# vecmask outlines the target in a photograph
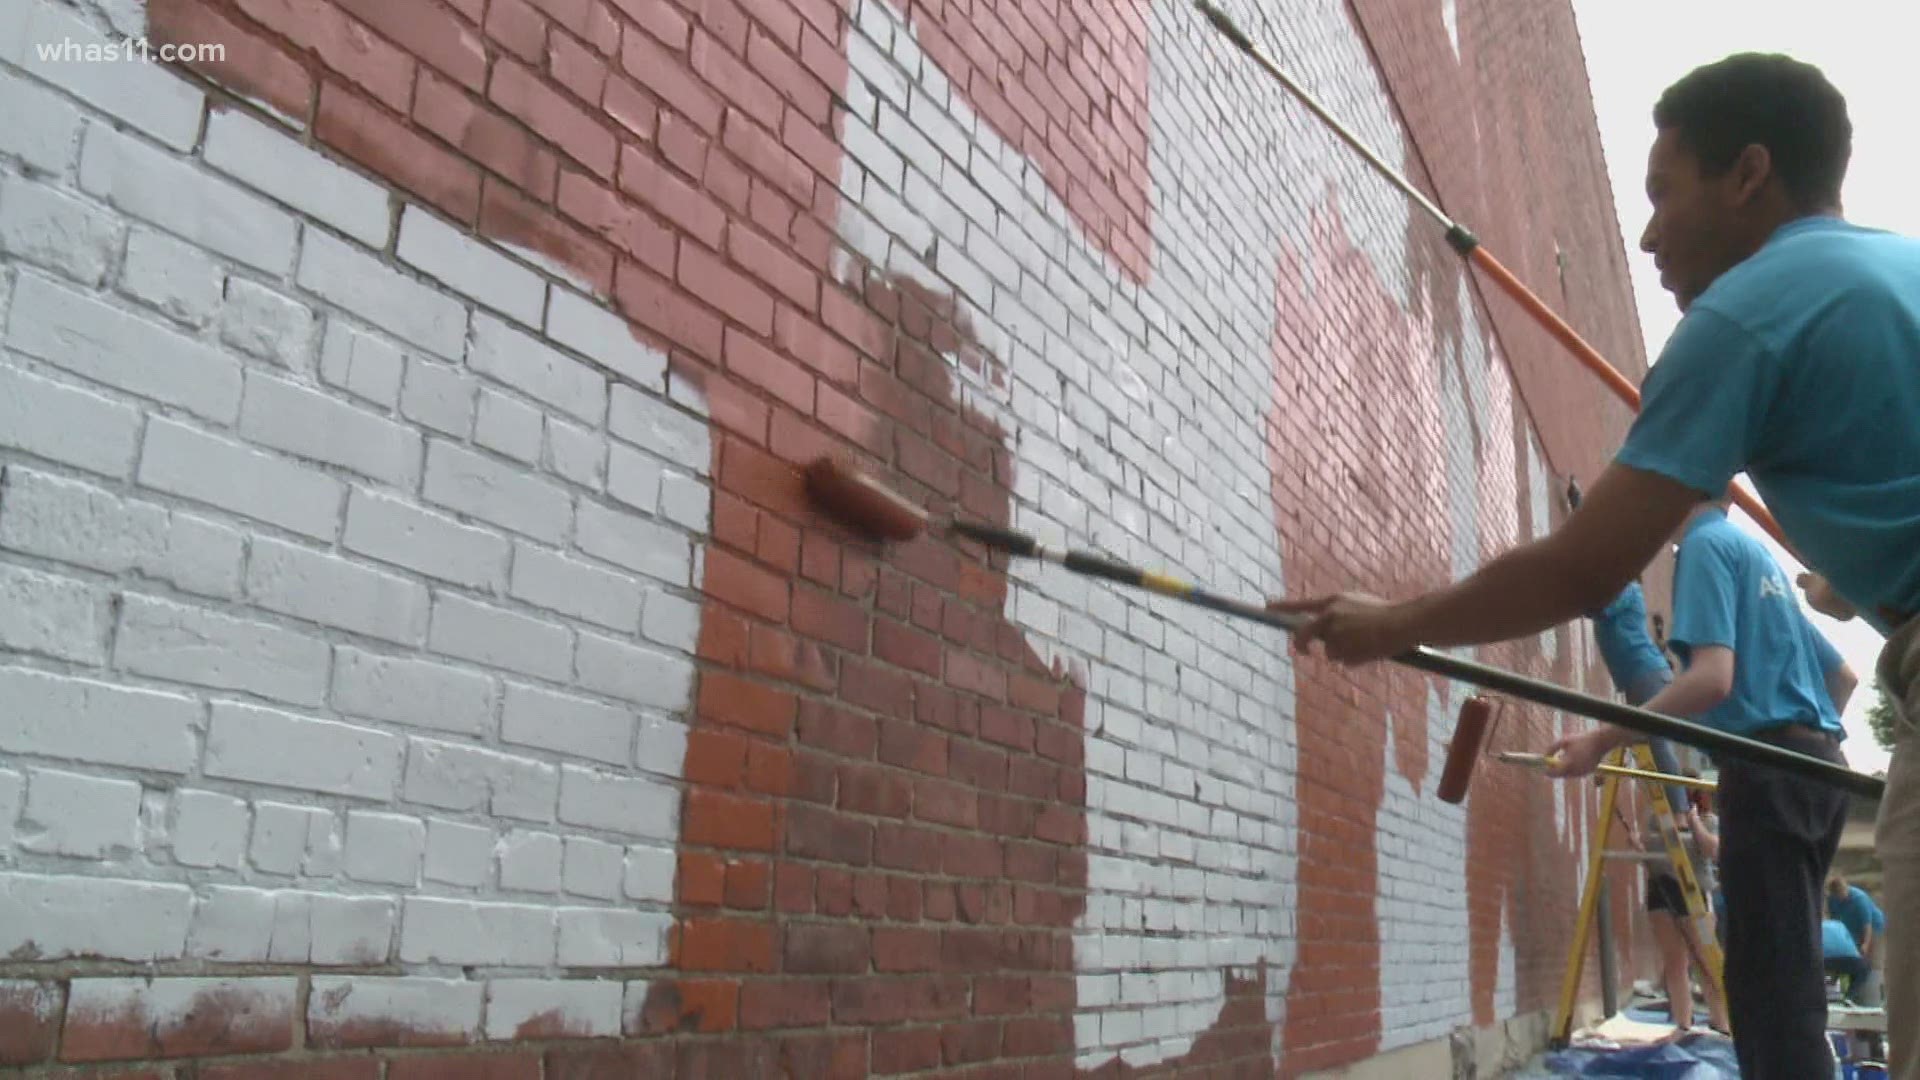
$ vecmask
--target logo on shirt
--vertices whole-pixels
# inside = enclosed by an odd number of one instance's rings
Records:
[[[1760,596],[1763,600],[1769,598],[1776,597],[1784,599],[1790,597],[1785,578],[1773,575],[1765,575],[1760,580]]]

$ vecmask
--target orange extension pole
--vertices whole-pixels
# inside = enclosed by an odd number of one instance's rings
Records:
[[[1231,18],[1207,0],[1193,0],[1197,9],[1223,34],[1371,164],[1373,168],[1444,228],[1448,243],[1471,264],[1482,271],[1630,407],[1638,412],[1641,401],[1638,389],[1482,245],[1471,231],[1449,217],[1435,202],[1394,169],[1283,70],[1266,58]],[[1733,500],[1771,535],[1784,549],[1793,550],[1774,517],[1755,496],[1736,483]]]

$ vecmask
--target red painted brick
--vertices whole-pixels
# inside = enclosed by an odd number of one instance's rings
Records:
[[[776,831],[774,807],[770,802],[744,798],[702,788],[695,788],[687,792],[685,813],[681,830],[681,842],[734,850],[773,851]]]
[[[818,278],[814,271],[756,232],[735,221],[728,230],[728,256],[737,265],[779,292],[781,296],[801,310],[810,312],[817,306],[819,289]]]
[[[816,911],[823,916],[843,918],[854,914],[854,876],[848,871],[822,867],[816,876]]]
[[[595,51],[605,58],[616,54],[619,48],[622,23],[607,0],[594,0],[583,36]]]
[[[773,328],[773,299],[767,292],[749,279],[734,271],[718,258],[698,246],[682,244],[679,252],[677,281],[686,288],[700,295],[714,307],[763,337],[771,336]]]
[[[749,24],[744,12],[730,0],[701,0],[699,7],[699,24],[731,53],[737,56],[744,55]]]
[[[849,658],[843,662],[841,670],[840,696],[847,704],[873,711],[887,717],[904,718],[913,716],[913,685],[909,678],[896,670],[873,663]],[[883,737],[882,758],[888,755]]]
[[[675,263],[677,239],[674,231],[656,219],[643,207],[622,197],[615,191],[582,174],[566,170],[559,177],[557,204],[560,212],[589,229],[654,271],[663,274],[670,274]]]
[[[758,860],[733,860],[726,864],[725,895],[725,906],[739,910],[765,910],[769,905],[772,889],[772,875],[770,863]]]
[[[615,172],[617,144],[611,132],[598,118],[599,113],[590,114],[552,89],[536,74],[520,64],[503,57],[494,64],[488,92],[489,99],[518,118],[574,160],[603,179],[611,180]]]
[[[1015,794],[1038,799],[1050,799],[1058,796],[1059,768],[1043,760],[1021,756],[1013,756],[1009,760],[1008,789]]]
[[[796,585],[792,598],[792,625],[797,632],[816,638],[856,654],[864,654],[867,649],[871,619],[860,606],[822,590]],[[900,708],[912,691],[898,678],[862,662],[860,672],[853,677],[863,687],[877,679],[884,682],[869,695],[862,693],[849,699],[850,703],[883,709]]]
[[[830,691],[838,684],[837,660],[820,644],[762,624],[754,624],[750,630],[748,667],[756,673],[781,681],[797,683],[815,690]]]
[[[611,1046],[577,1046],[556,1048],[548,1051],[545,1058],[545,1080],[671,1080],[674,1068],[674,1047],[658,1040]]]
[[[1005,790],[1009,766],[1007,752],[965,740],[955,740],[950,743],[949,758],[949,774],[955,781],[988,791]]]
[[[689,58],[693,72],[723,99],[769,129],[778,129],[783,102],[779,93],[710,34],[696,28],[692,36]],[[713,10],[715,0],[706,0],[706,11]],[[744,35],[737,53],[745,53]]]
[[[319,139],[466,224],[474,224],[480,205],[480,172],[472,165],[432,143],[338,84],[326,83],[321,90],[315,132]]]
[[[559,166],[553,154],[516,124],[495,112],[452,84],[428,72],[423,72],[416,90],[413,118],[419,125],[459,149],[465,155],[538,198],[550,199],[554,191]]]
[[[892,770],[866,765],[846,765],[839,768],[838,787],[838,804],[842,809],[861,814],[899,819],[905,818],[911,810],[913,787],[909,776]]]
[[[968,829],[978,827],[978,794],[972,789],[959,784],[933,779],[922,779],[915,782],[914,803],[914,817],[920,820]]]
[[[758,523],[755,552],[759,560],[767,564],[777,573],[787,576],[797,575],[799,558],[800,533],[797,528],[771,515],[762,515]]]
[[[404,4],[389,3],[384,0],[334,0],[342,9],[397,43],[408,53],[434,67],[470,89],[477,91],[483,88],[487,69],[486,49],[478,33],[459,18],[453,17],[435,0],[417,0]]]
[[[872,759],[877,747],[877,728],[874,719],[835,708],[810,699],[800,702],[797,730],[800,742],[806,745],[818,747],[846,757]]]
[[[294,1045],[294,996],[285,992],[282,979],[196,980],[188,986],[193,995],[182,1003],[172,1000],[180,984],[160,986],[169,980],[79,979],[73,983],[61,1041],[61,1061],[83,1062],[283,1051]]]
[[[486,235],[533,250],[570,269],[595,295],[604,296],[613,289],[615,256],[608,246],[533,202],[509,186],[489,177],[485,183],[481,213],[481,229]]]
[[[986,1061],[1000,1055],[1002,1046],[1002,1028],[998,1022],[986,1021],[947,1026],[941,1030],[943,1061],[948,1065],[963,1065]]]
[[[630,29],[623,35],[621,59],[625,71],[652,94],[709,135],[718,135],[723,111],[722,101],[692,70],[685,55],[668,48],[647,34],[637,33]]]
[[[751,198],[754,182],[752,175],[728,154],[713,152],[710,145],[700,164],[699,173],[704,189],[729,210],[734,219],[750,216]],[[755,224],[761,224],[756,217]]]
[[[678,926],[678,963],[684,970],[765,973],[773,970],[776,951],[774,926],[765,922],[718,918],[688,918]]]
[[[200,1065],[195,1080],[378,1080],[381,1062],[370,1056],[355,1056],[296,1062],[275,1059],[264,1061]]]
[[[620,189],[653,212],[678,225],[691,236],[712,249],[720,246],[726,219],[724,210],[710,198],[670,172],[640,148],[629,144],[621,155],[619,181]]]
[[[729,326],[726,332],[725,351],[725,365],[743,380],[765,391],[776,400],[798,410],[804,415],[812,413],[814,398],[814,377],[803,368],[776,354],[751,336]],[[738,231],[737,223],[731,231]]]
[[[911,723],[894,719],[883,719],[880,724],[879,759],[885,763],[936,776],[947,775],[949,739],[941,733],[927,730]]]
[[[708,595],[758,617],[777,622],[785,622],[789,608],[789,587],[786,579],[725,552],[716,550],[708,553],[705,588]]]
[[[547,21],[541,13],[521,0],[491,0],[485,16],[484,30],[487,36],[504,47],[527,63],[540,63],[546,48]]]
[[[233,0],[240,11],[264,27],[318,56],[321,62],[389,108],[404,115],[408,109],[415,69],[414,60],[405,53],[368,33],[366,29],[333,6],[294,0]],[[327,93],[322,91],[323,116]]]
[[[1018,750],[1032,752],[1035,746],[1035,728],[1032,718],[1028,715],[994,705],[982,705],[980,713],[980,738]]]
[[[614,288],[616,301],[623,312],[641,326],[664,340],[687,348],[696,356],[717,360],[721,352],[722,322],[695,299],[632,260],[624,259],[617,264]],[[710,395],[709,404],[711,409],[714,395]]]
[[[737,1024],[740,984],[737,980],[680,979],[656,992],[650,997],[642,1017],[642,1030],[648,1033],[683,1031],[707,1034],[733,1031]]]
[[[703,614],[700,632],[696,645],[696,654],[699,658],[732,668],[742,668],[747,665],[750,653],[750,625],[745,619],[730,612],[709,607]],[[722,500],[731,505],[744,505],[721,493],[716,496],[715,522],[722,520]]]
[[[876,658],[935,679],[941,678],[943,651],[937,639],[894,620],[881,618],[875,621],[873,629],[873,651]]]
[[[623,75],[609,71],[601,102],[602,108],[607,116],[638,139],[645,141],[654,140],[660,116],[658,106],[651,96]]]
[[[784,739],[793,730],[798,706],[796,698],[790,693],[749,681],[722,671],[708,671],[702,676],[698,699],[698,715],[704,719]]]
[[[682,851],[678,857],[676,894],[680,903],[692,906],[717,907],[721,905],[724,893],[725,863],[720,857],[707,853]],[[689,757],[693,754],[690,746]]]
[[[785,933],[784,971],[790,974],[854,974],[867,971],[872,958],[870,933],[866,928],[856,925],[810,923],[789,923]]]
[[[875,315],[855,298],[838,288],[823,288],[821,314],[823,324],[866,356],[884,364],[892,363],[891,344],[893,340],[892,331]]]
[[[875,1075],[889,1075],[933,1068],[941,1064],[942,1046],[940,1030],[935,1028],[875,1031],[872,1038],[871,1063]]]
[[[749,982],[742,987],[740,1010],[740,1026],[742,1030],[757,1030],[819,1026],[828,1023],[831,1015],[830,986],[825,980],[791,980],[776,982]]]
[[[691,177],[702,177],[706,170],[709,148],[713,142],[701,129],[671,111],[660,113],[656,142],[666,162],[685,175]],[[708,192],[718,198],[718,192]]]
[[[387,1080],[542,1080],[541,1057],[537,1052],[465,1053],[393,1057],[387,1064]]]
[[[8,980],[0,982],[0,1065],[24,1065],[42,1062],[51,1054],[60,1025],[63,996],[60,987],[52,983]]]
[[[591,12],[591,0],[531,0],[534,4],[556,22],[575,33],[584,35]]]
[[[555,32],[549,35],[547,58],[547,69],[555,79],[578,99],[589,106],[599,106],[608,80],[608,66],[591,48],[568,34]]]
[[[800,573],[804,578],[830,589],[837,589],[840,581],[840,554],[838,549],[822,532],[808,531],[803,534],[800,565]]]
[[[857,355],[843,342],[821,330],[818,324],[792,307],[782,304],[777,311],[775,342],[785,353],[812,369],[825,379],[847,387],[853,384],[859,372]]]
[[[940,835],[940,869],[948,875],[955,877],[993,879],[1003,874],[1003,851],[1001,842],[991,837],[970,833],[946,833]]]
[[[976,653],[966,650],[949,648],[946,660],[946,680],[948,685],[975,693],[991,700],[1004,700],[1006,675],[999,664],[983,659]]]
[[[673,48],[684,49],[688,39],[690,25],[675,0],[612,0],[616,6],[656,40]]]
[[[873,931],[872,950],[875,970],[890,973],[935,971],[939,968],[940,948],[940,933],[930,929],[879,927]]]
[[[906,825],[882,823],[875,833],[874,864],[889,869],[916,872],[934,872],[941,869],[943,834],[927,829]],[[929,918],[935,917],[930,905],[928,913]]]
[[[196,53],[185,65],[240,93],[266,101],[281,112],[305,123],[312,115],[315,91],[315,80],[298,59],[279,44],[250,31],[200,0],[147,0],[146,9],[148,32],[153,44],[194,45],[218,42],[224,49],[217,58]]]
[[[787,853],[794,856],[853,866],[867,866],[873,859],[874,827],[868,823],[813,806],[794,804],[788,808],[785,839]]]
[[[1053,1054],[1065,1054],[1074,1050],[1071,1026],[1056,1020],[1037,1018],[1012,1018],[1006,1021],[1003,1036],[1003,1052],[1008,1057],[1036,1057]],[[1252,1051],[1257,1054],[1266,1052],[1267,1033],[1255,1029],[1263,1044]]]

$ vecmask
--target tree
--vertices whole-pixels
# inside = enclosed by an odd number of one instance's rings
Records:
[[[1877,743],[1884,749],[1891,751],[1893,747],[1893,727],[1895,719],[1892,703],[1887,696],[1885,690],[1876,683],[1876,697],[1872,706],[1868,709],[1866,717]]]

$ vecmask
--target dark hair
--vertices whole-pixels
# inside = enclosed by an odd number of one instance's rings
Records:
[[[1656,128],[1675,130],[1709,175],[1723,173],[1749,144],[1767,147],[1774,171],[1800,210],[1822,210],[1838,206],[1851,151],[1852,128],[1844,97],[1816,67],[1780,54],[1739,53],[1694,70],[1665,90],[1653,111]]]

